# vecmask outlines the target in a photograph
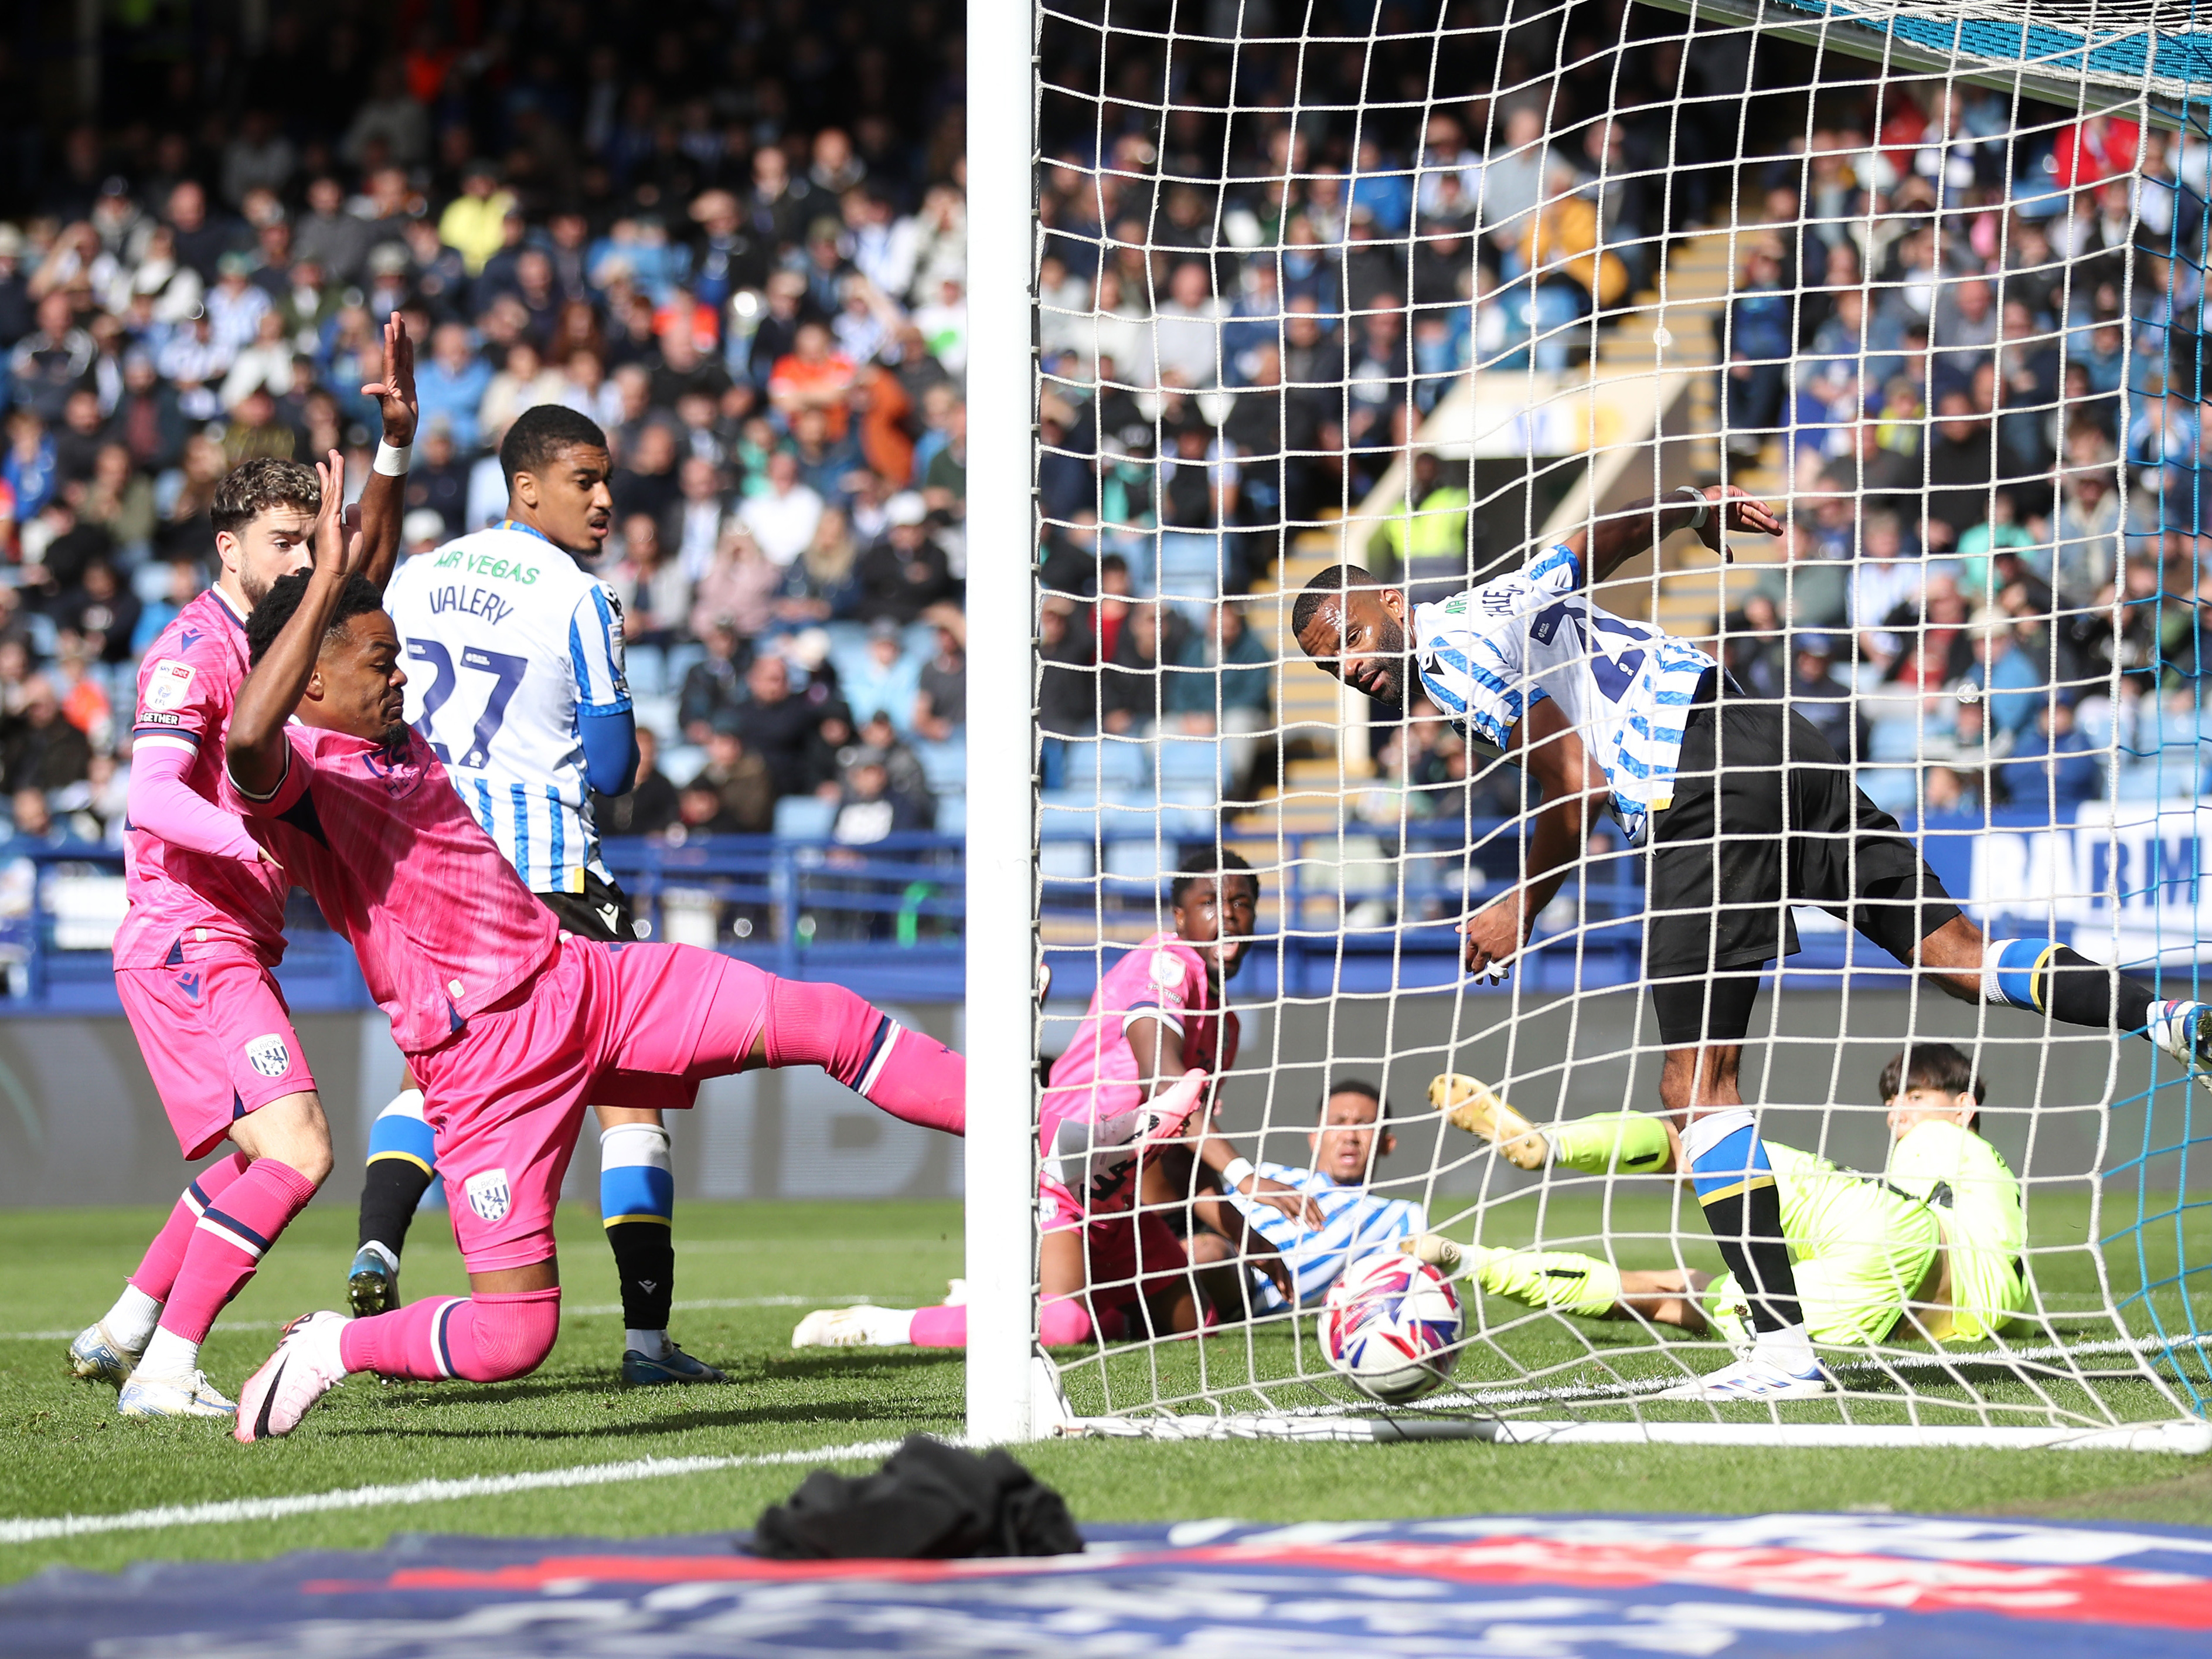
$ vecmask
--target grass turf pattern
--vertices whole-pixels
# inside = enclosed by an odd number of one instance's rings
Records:
[[[625,1391],[615,1381],[622,1327],[614,1303],[613,1272],[592,1211],[571,1206],[559,1218],[570,1306],[558,1347],[531,1378],[496,1386],[348,1382],[289,1440],[243,1449],[216,1423],[127,1423],[115,1415],[113,1391],[71,1382],[62,1358],[67,1336],[14,1340],[14,1333],[75,1330],[106,1308],[161,1218],[155,1210],[20,1211],[0,1214],[0,1518],[95,1513],[665,1457],[754,1455],[959,1430],[963,1375],[958,1354],[897,1350],[791,1352],[788,1333],[806,1308],[855,1293],[899,1306],[935,1300],[962,1265],[959,1208],[940,1203],[685,1204],[678,1215],[678,1303],[792,1297],[795,1303],[679,1310],[672,1328],[680,1342],[731,1373],[721,1387]],[[2212,1523],[2212,1471],[2202,1461],[2127,1454],[1723,1450],[1686,1449],[1056,1443],[1021,1453],[1090,1522],[1226,1516],[1275,1521],[1577,1510],[1723,1512],[1858,1507]],[[741,1528],[797,1484],[803,1468],[770,1465],[605,1486],[0,1546],[0,1578],[13,1580],[56,1562],[111,1570],[144,1558],[252,1558],[300,1548],[374,1547],[395,1531],[625,1536]],[[210,1340],[204,1360],[216,1384],[233,1390],[270,1350],[281,1320],[338,1302],[352,1240],[349,1191],[332,1192],[302,1215]],[[403,1282],[410,1297],[465,1289],[442,1216],[421,1218]],[[1280,1376],[1295,1359],[1288,1337],[1269,1332],[1209,1340],[1203,1363]],[[1577,1335],[1530,1326],[1508,1337],[1521,1365],[1566,1363],[1585,1351]],[[1148,1351],[1167,1382],[1195,1385],[1200,1349],[1186,1342]],[[1624,1263],[1664,1261],[1664,1245],[1650,1240],[1623,1246]],[[1544,1230],[1563,1243],[1580,1223],[1555,1205]],[[1632,1328],[1576,1326],[1595,1345]],[[1492,1302],[1486,1311],[1502,1322],[1516,1311]]]

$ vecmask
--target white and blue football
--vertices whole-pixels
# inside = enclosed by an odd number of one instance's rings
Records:
[[[1462,1310],[1454,1285],[1436,1268],[1407,1255],[1389,1251],[1371,1254],[1348,1269],[1330,1290],[1317,1322],[1319,1340],[1328,1364],[1370,1396],[1387,1404],[1405,1404],[1442,1385],[1455,1366],[1462,1330]]]

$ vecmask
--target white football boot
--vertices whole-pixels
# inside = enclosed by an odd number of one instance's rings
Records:
[[[319,1311],[297,1318],[285,1328],[276,1349],[242,1388],[234,1437],[242,1443],[288,1435],[325,1394],[347,1375],[340,1357],[339,1337],[349,1320],[335,1312]]]
[[[1831,1384],[1817,1366],[1801,1373],[1753,1353],[1712,1372],[1663,1391],[1652,1397],[1665,1400],[1691,1400],[1714,1402],[1765,1402],[1821,1398],[1831,1393]]]
[[[2165,1000],[2152,1003],[2146,1032],[2155,1046],[2179,1062],[2200,1085],[2212,1091],[2212,1005],[2193,1000]]]
[[[795,1328],[792,1339],[792,1348],[884,1346],[909,1346],[913,1311],[864,1305],[817,1310],[807,1316]]]
[[[119,1389],[127,1383],[143,1350],[128,1348],[112,1335],[104,1318],[82,1332],[69,1346],[68,1358],[72,1374],[82,1382],[107,1382]]]
[[[117,1410],[125,1417],[145,1419],[230,1419],[236,1413],[237,1406],[212,1386],[204,1370],[197,1370],[176,1377],[154,1377],[135,1370],[120,1389]]]

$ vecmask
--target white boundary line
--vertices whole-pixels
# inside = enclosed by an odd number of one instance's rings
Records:
[[[0,1522],[0,1544],[20,1544],[97,1534],[234,1523],[378,1507],[413,1505],[538,1491],[627,1483],[749,1468],[872,1459],[890,1455],[902,1443],[886,1440],[750,1455],[651,1458],[503,1475],[422,1480],[400,1485],[362,1486],[310,1494],[156,1507],[114,1514],[16,1518]]]
[[[835,1305],[857,1305],[872,1300],[870,1297],[844,1295],[817,1297],[778,1296],[736,1298],[679,1300],[670,1304],[672,1311],[687,1311]],[[71,1340],[83,1328],[38,1331],[0,1332],[0,1342],[21,1341]],[[623,1311],[620,1304],[600,1304],[563,1308],[563,1317],[617,1316]],[[222,1321],[219,1328],[227,1333],[280,1330],[284,1321]]]

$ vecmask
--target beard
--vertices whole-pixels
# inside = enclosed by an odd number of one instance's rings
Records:
[[[409,744],[411,734],[410,726],[403,720],[394,720],[383,730],[379,741],[386,750],[397,751],[405,749]]]
[[[1404,626],[1395,618],[1388,618],[1381,629],[1378,653],[1384,659],[1387,683],[1373,700],[1401,713],[1407,705],[1409,684],[1412,675],[1412,658]]]
[[[250,611],[254,608],[266,597],[272,584],[258,579],[248,572],[241,563],[240,573],[240,586]]]

